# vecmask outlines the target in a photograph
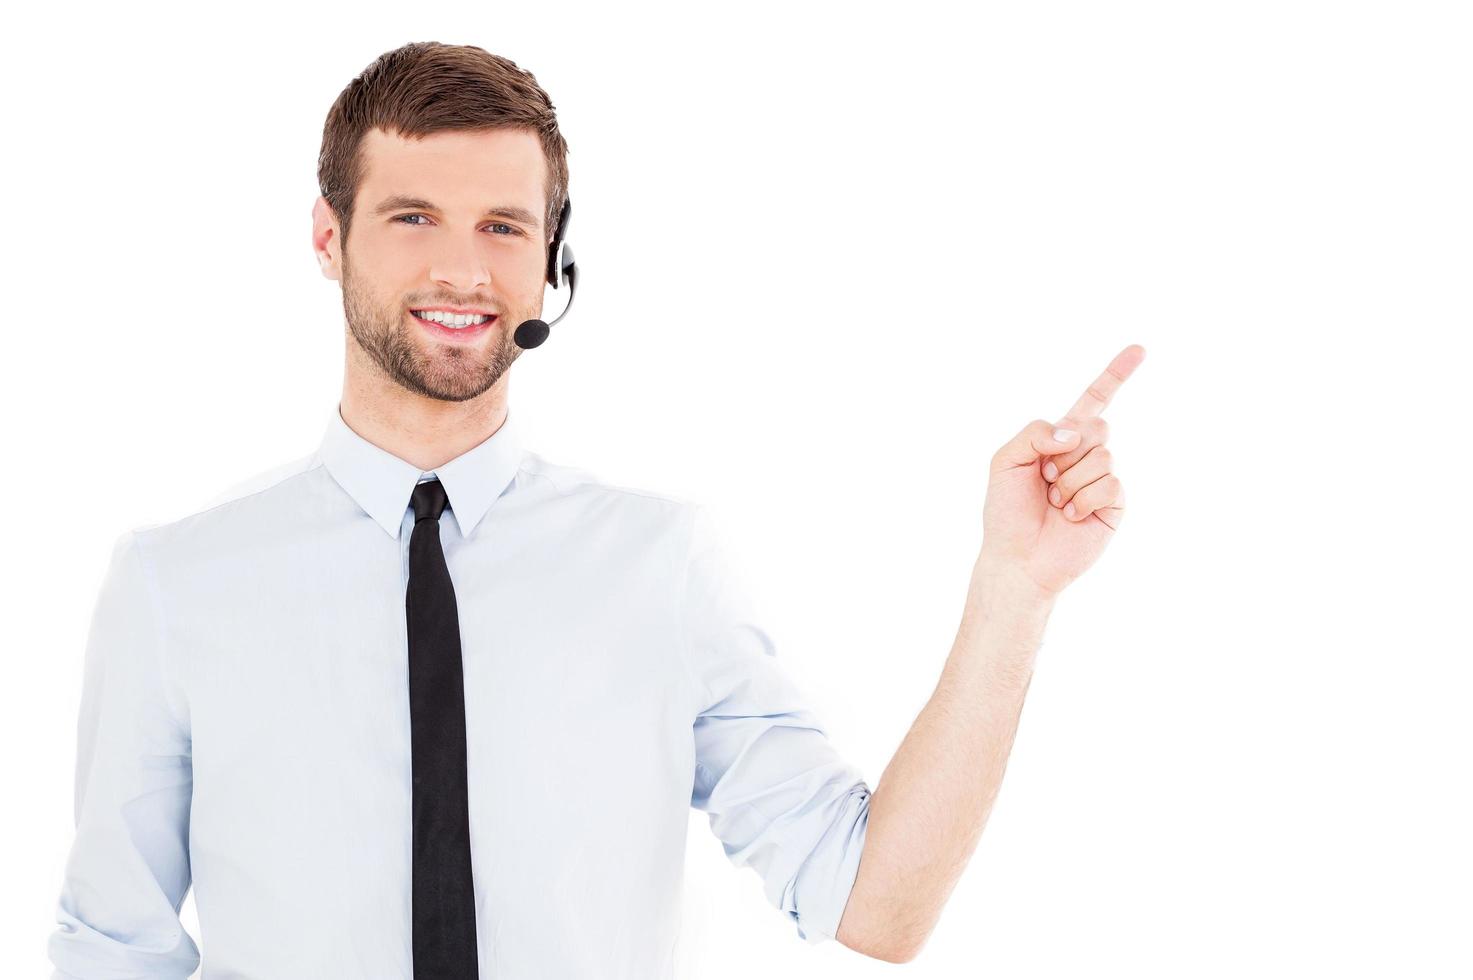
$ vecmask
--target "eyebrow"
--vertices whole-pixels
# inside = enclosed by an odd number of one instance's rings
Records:
[[[433,203],[423,199],[404,195],[393,195],[380,202],[371,212],[371,217],[379,217],[394,211],[406,210],[440,211]],[[540,222],[534,214],[526,209],[514,206],[489,207],[484,213],[482,217],[500,217],[526,224],[533,228],[540,228]]]

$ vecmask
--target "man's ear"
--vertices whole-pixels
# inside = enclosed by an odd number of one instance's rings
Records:
[[[341,264],[340,231],[337,218],[325,198],[319,195],[313,204],[312,245],[324,277],[335,280],[341,279]]]

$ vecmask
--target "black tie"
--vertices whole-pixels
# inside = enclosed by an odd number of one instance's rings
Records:
[[[414,980],[475,980],[478,976],[475,908],[468,813],[466,736],[462,661],[456,598],[440,539],[440,518],[448,499],[439,479],[418,483],[411,496],[416,521],[410,540],[409,577],[406,599],[411,735],[413,848],[412,939]]]

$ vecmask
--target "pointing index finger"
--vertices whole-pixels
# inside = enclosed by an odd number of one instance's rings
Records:
[[[1080,419],[1096,417],[1103,411],[1121,385],[1144,359],[1145,351],[1140,344],[1131,344],[1118,353],[1104,371],[1084,392],[1065,415],[1069,418]]]

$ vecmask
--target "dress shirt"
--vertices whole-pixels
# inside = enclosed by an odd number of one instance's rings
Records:
[[[464,663],[469,809],[481,977],[504,980],[673,978],[690,807],[704,811],[730,862],[759,873],[766,897],[810,944],[833,938],[854,882],[866,834],[870,787],[836,752],[819,719],[779,662],[716,522],[704,504],[608,483],[523,448],[511,414],[494,435],[434,471],[424,471],[367,441],[346,425],[336,406],[316,451],[244,482],[186,518],[130,529],[115,541],[88,632],[77,738],[74,836],[48,947],[54,978],[189,978],[201,954],[177,913],[193,885],[207,980],[408,980],[412,975],[411,763],[405,601],[415,484],[438,477],[450,498],[440,535],[456,593]]]

